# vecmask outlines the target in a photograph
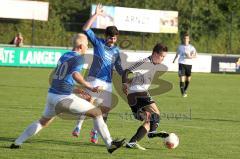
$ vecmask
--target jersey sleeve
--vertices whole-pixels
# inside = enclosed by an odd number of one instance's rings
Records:
[[[179,56],[180,52],[180,46],[178,46],[176,51],[176,55],[177,53]]]
[[[94,46],[96,46],[99,40],[95,34],[91,29],[89,29],[85,31],[85,33],[92,44]]]
[[[115,68],[119,75],[122,75],[123,73],[123,68],[122,68],[120,55],[117,56],[114,66],[115,64]]]

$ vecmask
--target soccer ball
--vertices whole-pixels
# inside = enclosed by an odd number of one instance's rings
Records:
[[[179,140],[178,136],[174,133],[170,133],[168,137],[164,138],[164,145],[169,149],[175,149],[179,144]]]

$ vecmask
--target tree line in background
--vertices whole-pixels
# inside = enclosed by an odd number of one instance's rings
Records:
[[[198,52],[208,53],[229,54],[240,54],[240,17],[240,0],[159,0],[80,0],[49,0],[49,17],[47,22],[43,21],[22,20],[10,19],[0,19],[0,43],[5,44],[10,42],[17,32],[21,32],[24,37],[24,44],[29,45],[54,46],[71,46],[70,37],[77,32],[81,32],[81,28],[82,26],[90,16],[90,9],[91,5],[100,2],[104,5],[108,5],[133,8],[137,8],[161,10],[173,10],[179,12],[179,34],[149,33],[129,32],[121,31],[118,44],[122,49],[137,50],[151,50],[153,46],[156,42],[162,42],[168,45],[170,51],[175,51],[177,46],[180,42],[180,37],[183,32],[189,32],[193,45],[197,48]],[[96,30],[96,33],[103,37],[103,30]]]

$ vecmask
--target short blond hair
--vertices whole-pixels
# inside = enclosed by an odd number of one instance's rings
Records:
[[[72,44],[73,48],[77,48],[78,47],[82,44],[83,45],[87,45],[88,43],[87,36],[85,34],[79,33],[77,34],[75,34],[72,39]]]

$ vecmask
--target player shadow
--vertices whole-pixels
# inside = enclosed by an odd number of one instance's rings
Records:
[[[0,141],[2,141],[13,142],[15,139],[16,138],[6,137],[0,137]],[[1,145],[0,148],[9,148],[10,144],[8,145]]]
[[[94,144],[87,142],[78,142],[80,141],[76,142],[73,141],[59,140],[43,139],[32,139],[28,141],[25,142],[28,143],[48,143],[62,145],[78,146],[85,146],[100,147],[105,147],[105,145],[99,144]]]
[[[212,118],[195,118],[193,117],[190,119],[195,120],[208,121],[212,121],[225,122],[232,122],[239,123],[240,121],[238,120],[224,119],[218,119],[214,118],[216,119]]]
[[[25,142],[26,143],[32,143],[30,144],[39,143],[43,143],[48,144],[49,142],[50,146],[52,144],[62,145],[75,146],[81,146],[85,147],[83,146],[94,147],[107,147],[103,144],[94,144],[87,142],[79,142],[78,140],[78,142],[62,140],[58,140],[42,139],[32,139]],[[0,137],[0,141],[5,141],[10,142],[9,145],[1,145],[0,148],[5,148],[9,149],[11,143],[15,141],[16,138],[8,137]]]

